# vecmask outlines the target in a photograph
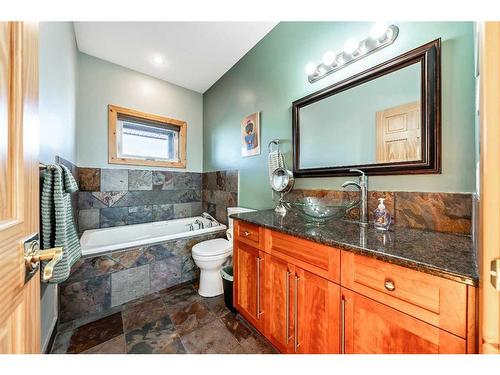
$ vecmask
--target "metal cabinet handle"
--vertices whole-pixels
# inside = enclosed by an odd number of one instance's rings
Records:
[[[341,303],[341,354],[345,354],[345,306],[347,302],[344,296],[342,294]]]
[[[243,236],[248,237],[250,234],[250,232],[246,231],[244,231],[243,234]]]
[[[285,298],[286,302],[285,303],[286,307],[285,314],[285,323],[286,327],[285,330],[286,340],[286,344],[288,344],[291,337],[289,334],[290,316],[289,317],[290,303],[290,285],[289,278],[291,274],[291,272],[287,271],[286,273],[285,288]]]
[[[298,286],[300,278],[296,275],[295,277],[294,294],[294,351],[297,352],[300,345],[298,341],[298,328],[299,323],[298,318]]]
[[[386,279],[384,283],[385,289],[392,292],[393,291],[395,290],[395,285],[394,281],[390,279]]]
[[[260,308],[260,261],[263,260],[259,257],[256,258],[256,262],[257,282],[257,288],[256,295],[257,293],[256,299],[257,297],[256,308],[256,318],[259,319],[261,313]]]

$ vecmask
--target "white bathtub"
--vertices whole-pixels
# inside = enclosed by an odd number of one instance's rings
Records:
[[[190,217],[190,218],[123,226],[90,230],[85,231],[80,240],[82,251],[82,256],[93,256],[111,251],[160,242],[210,233],[228,229],[223,223],[217,226],[209,227],[209,220],[199,217]],[[198,225],[194,223],[197,219],[204,223],[205,229],[198,229]],[[194,230],[190,232],[190,224],[193,224]]]

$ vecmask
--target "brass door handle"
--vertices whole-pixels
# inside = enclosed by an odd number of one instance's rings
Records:
[[[41,250],[40,249],[38,240],[35,240],[25,244],[25,264],[28,271],[30,272],[36,269],[41,261],[49,261],[44,268],[42,276],[42,281],[46,282],[53,278],[53,271],[56,264],[62,259],[63,255],[63,247],[57,247],[49,249]]]

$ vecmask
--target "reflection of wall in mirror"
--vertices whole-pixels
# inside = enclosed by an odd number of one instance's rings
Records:
[[[300,109],[300,168],[363,165],[377,163],[376,130],[376,113],[385,109],[391,108],[418,101],[421,96],[421,64],[417,63],[403,68],[305,106]]]
[[[421,159],[421,128],[420,124],[421,120],[420,112],[421,106],[419,101],[385,109],[377,112],[376,117],[376,143],[377,163],[396,162],[413,161]]]

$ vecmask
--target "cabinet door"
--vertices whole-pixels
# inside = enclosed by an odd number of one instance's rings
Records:
[[[294,294],[294,351],[298,353],[312,354],[321,353],[327,353],[334,354],[339,353],[340,343],[340,287],[330,281],[297,267],[293,282]]]
[[[264,286],[264,274],[263,270],[264,254],[257,249],[244,244],[239,241],[234,241],[233,253],[234,273],[234,299],[236,309],[253,325],[261,331],[263,327],[263,310],[264,304],[262,299]]]
[[[294,275],[294,266],[277,257],[266,254],[265,259],[265,295],[267,316],[266,317],[266,336],[280,352],[285,353],[293,352],[293,310],[292,312],[293,290],[292,286]]]
[[[406,314],[349,290],[342,288],[342,305],[341,312],[344,318],[343,332],[342,339],[345,346],[345,353],[352,354],[430,354],[447,353],[452,354],[465,353],[465,340]]]

